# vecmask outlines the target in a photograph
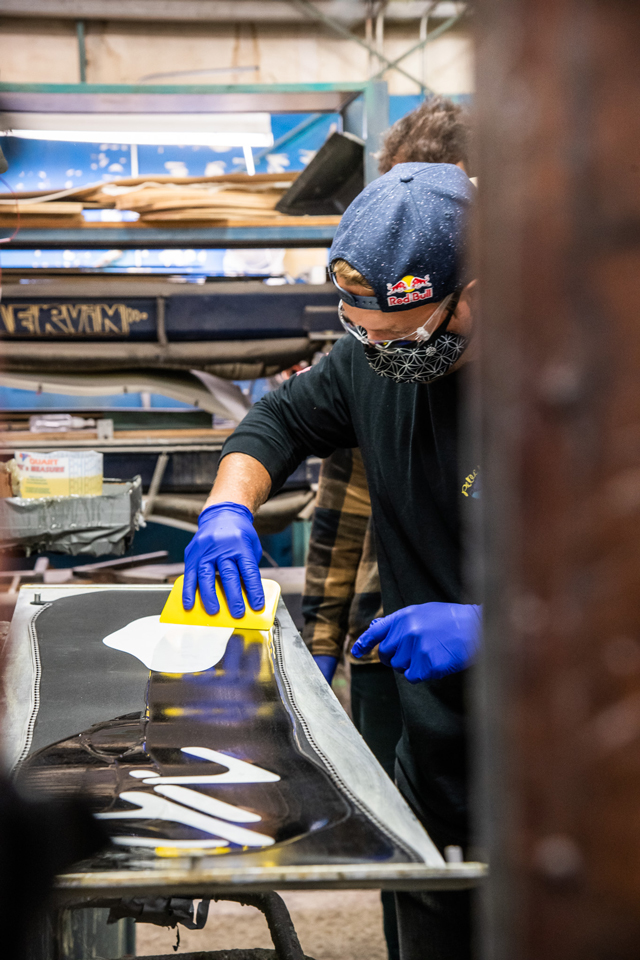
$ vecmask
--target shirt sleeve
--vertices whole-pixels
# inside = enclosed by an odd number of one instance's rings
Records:
[[[312,654],[340,657],[349,625],[349,618],[370,512],[370,500],[359,450],[337,449],[322,465],[309,545],[302,609],[305,622],[303,637]]]
[[[324,458],[340,447],[355,447],[358,443],[353,427],[349,404],[352,346],[348,341],[353,338],[345,337],[336,344],[330,354],[314,366],[291,378],[275,391],[262,398],[249,412],[225,443],[222,452],[222,457],[234,452],[244,453],[255,458],[266,468],[272,479],[272,494],[277,491],[292,472],[306,457],[312,454]]]

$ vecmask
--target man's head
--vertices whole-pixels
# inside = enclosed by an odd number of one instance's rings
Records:
[[[444,301],[424,303],[397,314],[392,314],[379,310],[363,309],[343,302],[341,309],[343,316],[354,325],[366,330],[369,340],[382,342],[399,339],[415,339],[414,334],[420,327],[432,335],[444,319],[446,306],[451,305],[451,299],[446,297]],[[345,260],[335,260],[332,265],[332,271],[342,289],[360,297],[375,297],[375,291],[366,279]],[[468,336],[471,332],[473,292],[477,281],[472,281],[462,289],[455,305],[455,316],[451,317],[448,327],[450,331]]]
[[[472,287],[466,274],[466,221],[474,190],[464,172],[450,164],[397,164],[388,174],[370,184],[348,208],[337,231],[330,253],[332,276],[342,296],[341,313],[344,326],[364,344],[366,357],[377,372],[398,380],[427,382],[449,371],[459,360],[467,344],[472,318]],[[403,375],[397,374],[401,360]]]
[[[466,173],[470,173],[471,127],[469,111],[443,96],[431,96],[417,108],[394,124],[386,134],[378,160],[378,168],[381,175],[387,173],[395,164],[411,162],[436,163],[447,163],[460,166]]]

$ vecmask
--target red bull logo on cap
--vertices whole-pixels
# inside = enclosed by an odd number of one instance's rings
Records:
[[[394,284],[387,283],[387,298],[389,306],[398,306],[418,302],[433,298],[433,289],[429,276],[422,277],[407,275]]]

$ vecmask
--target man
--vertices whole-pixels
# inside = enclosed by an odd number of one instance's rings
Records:
[[[369,497],[362,458],[357,448],[352,450],[339,449],[325,459],[322,465],[310,541],[303,604],[305,623],[303,636],[322,672],[330,683],[347,635],[350,647],[382,610]],[[433,95],[392,126],[386,135],[379,158],[379,170],[382,175],[399,162],[452,163],[468,173],[471,130],[469,112],[448,98]],[[392,740],[395,729],[399,733],[400,719],[395,684],[387,668],[378,669],[379,659],[374,651],[364,658],[368,664],[364,670],[352,671],[352,700],[356,705],[354,722],[383,766],[387,768],[397,740]],[[380,695],[389,700],[389,711],[378,710]],[[352,668],[359,664],[353,657]]]
[[[381,175],[387,173],[395,164],[409,162],[452,163],[458,165],[469,174],[470,168],[471,142],[472,129],[469,111],[449,98],[437,95],[428,98],[415,109],[396,122],[385,135],[382,147],[378,156],[378,168]]]
[[[368,490],[361,456],[357,448],[352,450],[339,449],[325,459],[322,465],[310,541],[303,604],[305,623],[303,636],[324,676],[331,682],[347,633],[350,647],[382,610]],[[448,98],[433,95],[392,126],[386,135],[379,158],[379,170],[382,175],[400,162],[452,163],[468,173],[471,131],[469,112]],[[388,669],[373,667],[380,662],[375,651],[365,657],[366,669],[352,672],[351,696],[356,705],[354,722],[383,766],[388,768],[393,735],[401,724],[395,686]],[[389,710],[377,710],[380,696],[389,701]],[[352,669],[359,663],[350,658]],[[397,715],[392,704],[393,699],[398,706]]]
[[[324,460],[321,468],[308,552],[302,608],[305,623],[302,635],[324,676],[330,684],[343,651],[350,662],[350,697],[353,722],[390,778],[394,779],[395,751],[403,729],[400,702],[392,668],[380,662],[376,649],[358,659],[350,655],[351,647],[375,618],[383,614],[369,495],[361,452],[356,448],[337,450]],[[428,98],[417,108],[394,124],[386,134],[378,160],[379,174],[387,173],[397,162],[452,163],[469,174],[471,127],[469,111],[447,98],[436,95]],[[387,891],[381,893],[383,922],[389,960],[398,960],[399,952],[394,895]]]
[[[463,484],[474,468],[466,457],[458,458],[459,371],[470,355],[475,285],[464,280],[465,226],[474,188],[461,170],[449,164],[400,164],[364,190],[345,212],[331,249],[332,276],[342,295],[341,318],[348,333],[322,361],[258,402],[225,444],[214,487],[199,522],[199,530],[186,552],[184,604],[192,607],[197,583],[208,611],[218,610],[214,576],[218,571],[232,613],[242,616],[241,578],[254,610],[264,603],[259,570],[260,544],[252,524],[253,513],[308,454],[325,457],[337,448],[361,447],[371,498],[385,617],[372,624],[353,649],[356,656],[379,644],[380,659],[394,668],[405,721],[396,770],[397,783],[439,847],[468,844],[465,714],[465,669],[473,660],[479,640],[479,607],[465,602],[461,571],[460,513]],[[397,900],[402,960],[455,960],[470,957],[470,904],[466,891],[428,895],[399,894]]]
[[[369,494],[363,462],[358,448],[337,450],[323,461],[320,472],[308,550],[302,606],[304,621],[302,636],[327,682],[331,684],[346,641],[346,654],[350,663],[350,700],[353,723],[389,777],[394,780],[396,746],[402,733],[402,717],[399,697],[392,668],[380,662],[376,649],[359,660],[350,654],[353,644],[367,629],[372,621],[383,614]],[[394,893],[390,891],[381,891],[383,926],[389,960],[400,960]]]
[[[357,448],[352,450],[338,449],[325,460],[322,465],[309,547],[303,605],[305,624],[303,636],[322,672],[330,683],[342,653],[346,636],[350,647],[382,611],[370,502],[362,459]],[[382,175],[400,162],[452,163],[468,173],[471,131],[469,112],[448,98],[436,95],[427,99],[416,109],[395,123],[386,134],[379,158],[379,170]],[[390,670],[380,663],[374,650],[360,662],[351,656],[351,695],[354,722],[381,764],[392,778],[396,744],[400,734],[401,718],[395,682]]]

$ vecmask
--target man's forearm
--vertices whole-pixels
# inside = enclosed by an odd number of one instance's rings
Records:
[[[267,470],[258,460],[246,454],[234,452],[229,454],[220,462],[214,485],[203,509],[220,502],[232,502],[244,505],[254,514],[267,499],[271,488],[271,478]]]

